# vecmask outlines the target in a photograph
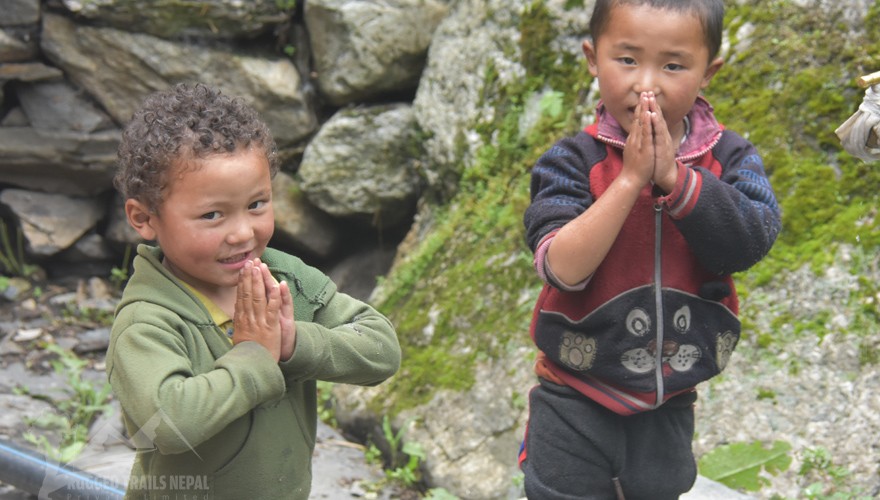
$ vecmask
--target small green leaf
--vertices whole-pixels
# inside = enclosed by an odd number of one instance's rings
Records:
[[[72,461],[80,454],[85,447],[86,443],[82,441],[77,441],[67,446],[63,447],[59,450],[59,461],[66,464]]]
[[[540,107],[543,113],[553,118],[557,118],[562,114],[564,107],[564,95],[562,92],[554,91],[550,91],[543,95],[540,101]]]
[[[432,488],[426,493],[425,500],[459,500],[459,498],[447,490],[443,488]]]
[[[427,456],[424,449],[422,445],[416,442],[405,442],[402,447],[402,451],[411,457],[415,457],[423,461]]]
[[[788,453],[791,449],[791,445],[783,441],[775,441],[770,448],[766,448],[760,441],[749,443],[735,443],[719,447],[702,457],[699,461],[700,472],[703,476],[736,489],[744,489],[750,491],[758,491],[767,480],[759,475],[762,470],[770,474],[775,475],[788,469],[791,463],[791,458]]]

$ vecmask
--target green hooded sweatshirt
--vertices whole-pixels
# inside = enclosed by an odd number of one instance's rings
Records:
[[[400,348],[392,324],[372,307],[339,291],[327,276],[293,256],[268,248],[261,258],[278,281],[287,280],[293,297],[296,332],[295,352],[288,361],[276,363],[265,348],[252,341],[232,346],[225,332],[215,324],[203,303],[162,265],[161,249],[140,245],[134,261],[134,271],[117,308],[107,355],[107,372],[112,388],[122,407],[125,426],[138,451],[129,481],[126,498],[308,499],[311,483],[311,459],[315,443],[317,420],[316,380],[363,385],[376,385],[396,373],[400,363]]]

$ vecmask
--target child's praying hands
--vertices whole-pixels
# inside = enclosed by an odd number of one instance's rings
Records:
[[[678,171],[675,159],[675,154],[677,150],[677,145],[673,145],[673,141],[667,124],[661,109],[653,92],[643,93],[642,101],[646,103],[653,137],[654,167],[652,181],[666,193],[671,193],[675,186]]]
[[[246,263],[240,274],[237,290],[234,319],[233,345],[246,341],[254,341],[265,347],[276,361],[280,361],[282,349],[281,306],[283,302],[281,296],[281,287],[268,273],[268,268],[258,259]],[[285,287],[288,296],[287,303],[291,305],[289,293]]]

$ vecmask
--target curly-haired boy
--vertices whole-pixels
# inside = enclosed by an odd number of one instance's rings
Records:
[[[115,185],[124,197],[127,221],[146,241],[155,241],[159,246],[139,245],[133,272],[118,306],[107,357],[108,377],[122,408],[125,427],[139,447],[128,485],[127,498],[308,498],[317,420],[316,380],[368,385],[378,384],[396,372],[400,362],[400,350],[393,327],[385,317],[370,306],[340,292],[326,275],[295,257],[267,247],[274,230],[271,181],[278,169],[275,143],[267,126],[243,99],[228,97],[210,86],[181,84],[149,96],[123,131]]]

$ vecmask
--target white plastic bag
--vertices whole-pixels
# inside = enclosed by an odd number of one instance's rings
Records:
[[[874,80],[880,80],[880,72],[860,78],[860,82],[870,85],[866,90],[864,99],[857,112],[836,129],[835,133],[840,138],[842,145],[847,152],[865,161],[871,161],[880,160],[880,83]]]

